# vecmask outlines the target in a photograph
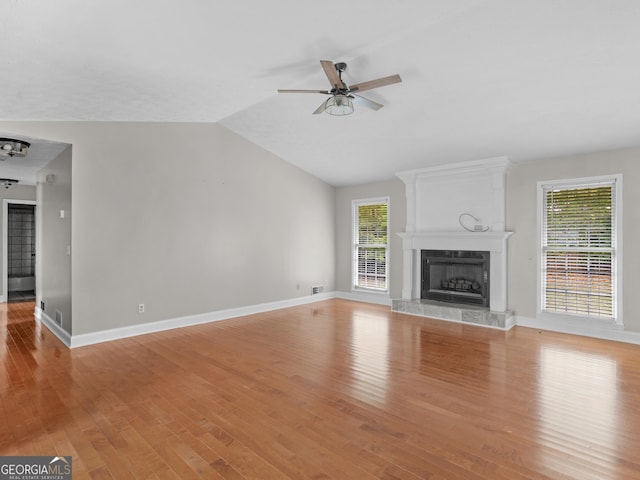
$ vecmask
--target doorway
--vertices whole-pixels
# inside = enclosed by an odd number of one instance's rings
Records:
[[[36,201],[4,200],[3,228],[4,233],[3,252],[3,269],[4,273],[3,290],[5,302],[35,301],[36,296],[35,268],[36,260],[36,226],[35,217]]]

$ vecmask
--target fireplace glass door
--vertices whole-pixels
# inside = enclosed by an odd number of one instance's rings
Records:
[[[422,264],[422,281],[421,298],[456,303],[471,304],[489,307],[489,265],[490,253],[483,251],[458,251],[436,250],[422,250],[421,254]]]

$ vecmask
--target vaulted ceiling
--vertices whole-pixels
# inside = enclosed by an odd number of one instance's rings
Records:
[[[0,120],[45,120],[218,122],[293,164],[336,186],[391,179],[396,171],[449,162],[506,155],[514,162],[567,154],[640,146],[640,3],[636,0],[362,0],[311,2],[288,0],[135,0],[35,0],[8,0],[3,7],[4,26],[0,34],[0,51],[3,68],[0,77]],[[345,82],[351,84],[398,73],[404,82],[368,92],[362,95],[385,105],[379,112],[358,107],[352,116],[311,115],[324,99],[322,95],[277,94],[277,88],[330,89],[320,65],[322,59],[347,62]]]

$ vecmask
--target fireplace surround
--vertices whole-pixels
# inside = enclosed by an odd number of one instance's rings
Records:
[[[512,233],[505,230],[505,191],[506,173],[509,163],[505,156],[489,159],[441,165],[433,167],[396,173],[405,184],[407,207],[407,222],[405,231],[397,234],[402,238],[403,252],[403,281],[402,298],[392,301],[394,310],[437,318],[487,325],[502,328],[509,328],[512,315],[507,308],[507,240]],[[450,299],[423,298],[423,280],[422,275],[423,251],[440,250],[451,252],[470,251],[482,251],[486,262],[488,256],[486,303],[456,302],[450,303]],[[466,230],[459,223],[460,215],[466,213],[478,219],[473,232]],[[469,281],[480,283],[477,278]],[[453,280],[466,280],[454,277]]]

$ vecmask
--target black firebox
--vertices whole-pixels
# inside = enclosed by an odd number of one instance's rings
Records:
[[[425,250],[421,250],[421,257],[422,272],[421,277],[421,298],[456,303],[479,305],[489,307],[489,282],[490,252],[486,251]]]

